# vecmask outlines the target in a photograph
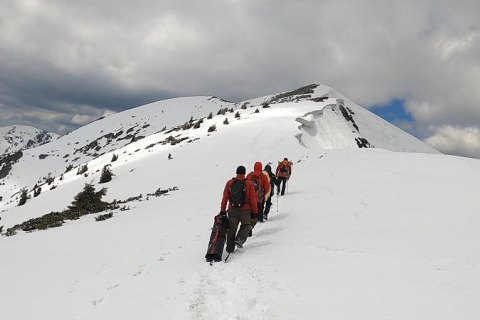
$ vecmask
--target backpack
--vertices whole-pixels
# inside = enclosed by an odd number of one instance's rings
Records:
[[[280,162],[280,166],[279,175],[280,177],[284,177],[288,178],[289,176],[289,168],[291,164],[289,161],[288,165],[286,165],[282,162]]]
[[[245,180],[239,180],[241,179],[232,178],[233,182],[230,187],[230,192],[229,201],[233,208],[241,208],[245,204],[246,194],[246,185]]]
[[[262,185],[260,184],[262,183],[261,178],[262,172],[259,176],[253,175],[250,177],[250,181],[251,181],[254,187],[257,199],[257,202],[261,202],[261,201],[263,198],[264,194],[264,190]]]

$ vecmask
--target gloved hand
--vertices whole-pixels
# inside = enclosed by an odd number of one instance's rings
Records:
[[[222,211],[219,213],[221,217],[226,217],[227,215],[228,214],[224,211]]]

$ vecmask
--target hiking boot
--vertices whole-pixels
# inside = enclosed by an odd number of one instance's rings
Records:
[[[268,219],[268,215],[264,215],[263,218],[264,221],[267,221]]]
[[[235,242],[234,242],[237,247],[239,248],[243,248],[243,243],[239,240],[235,240]]]
[[[233,252],[235,248],[235,244],[234,243],[230,244],[231,243],[227,244],[226,249],[227,253],[231,253]]]

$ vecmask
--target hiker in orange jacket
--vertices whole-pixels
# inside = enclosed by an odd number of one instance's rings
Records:
[[[279,193],[282,195],[286,194],[285,193],[285,189],[286,183],[290,177],[292,173],[292,170],[290,161],[286,158],[284,158],[284,160],[278,164],[276,171],[276,175],[278,180],[278,183],[277,188],[278,186],[277,194]],[[280,192],[280,184],[282,184],[281,194]]]
[[[252,227],[251,223],[251,219],[256,217],[258,214],[257,200],[254,187],[251,181],[245,179],[246,170],[244,166],[239,166],[236,171],[236,177],[228,180],[225,186],[221,203],[221,209],[220,214],[225,215],[227,211],[227,202],[228,204],[228,208],[229,230],[227,236],[226,250],[229,254],[234,251],[235,245],[241,248],[251,232]],[[240,222],[241,224],[237,234],[237,229]],[[239,180],[244,183],[243,185],[238,183]]]
[[[254,166],[254,171],[249,173],[247,176],[247,180],[253,181],[255,192],[257,197],[257,201],[258,213],[257,219],[253,219],[252,224],[252,230],[255,225],[257,221],[264,222],[263,212],[264,208],[264,204],[266,199],[270,192],[270,184],[268,176],[262,172],[263,167],[261,162],[256,162]]]

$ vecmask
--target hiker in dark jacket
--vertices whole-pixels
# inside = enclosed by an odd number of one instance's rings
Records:
[[[264,218],[264,220],[268,220],[268,215],[270,211],[270,208],[272,204],[271,200],[273,195],[274,195],[275,186],[277,185],[277,180],[275,175],[272,171],[271,166],[267,164],[264,169],[264,174],[265,172],[268,176],[270,180],[270,193],[268,197],[265,202],[265,206],[263,214]]]
[[[279,180],[277,187],[278,187],[277,192],[278,194],[279,192],[281,196],[285,194],[285,190],[286,184],[290,177],[292,172],[291,166],[291,162],[286,158],[284,158],[284,160],[278,164],[276,171],[276,175],[278,180]],[[282,184],[281,193],[280,192],[280,184]]]
[[[251,230],[251,218],[257,216],[258,214],[257,200],[254,187],[251,181],[245,179],[246,170],[244,166],[239,166],[236,171],[236,177],[227,181],[223,193],[220,215],[226,215],[227,202],[228,204],[228,208],[229,230],[227,236],[226,250],[229,254],[234,251],[235,245],[242,248]],[[231,200],[231,189],[237,179],[245,183],[244,204],[240,207],[234,207]],[[237,234],[237,229],[240,222],[241,224]]]

